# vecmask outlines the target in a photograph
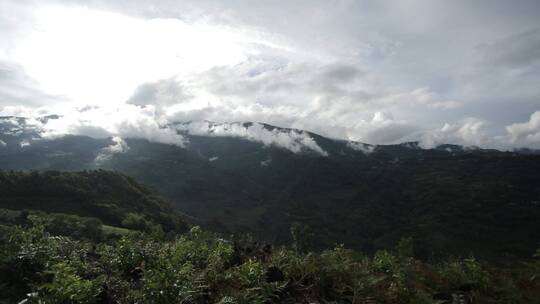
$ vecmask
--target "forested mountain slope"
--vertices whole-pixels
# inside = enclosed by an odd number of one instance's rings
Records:
[[[290,227],[301,227],[308,234],[317,236],[314,247],[323,248],[338,243],[368,252],[393,246],[403,237],[413,237],[418,244],[417,249],[424,258],[474,253],[485,257],[529,256],[540,244],[540,156],[532,152],[507,152],[449,145],[444,145],[431,149],[423,149],[415,142],[396,145],[376,146],[327,138],[308,132],[253,123],[218,124],[207,122],[198,124],[195,132],[191,122],[172,125],[188,140],[184,147],[157,143],[141,139],[98,139],[82,136],[68,136],[57,138],[41,138],[39,130],[24,126],[24,118],[17,122],[12,118],[5,119],[0,137],[6,144],[0,151],[0,169],[75,170],[101,168],[117,170],[129,175],[169,200],[195,223],[225,233],[250,232],[260,238],[279,243],[290,242]]]
[[[182,231],[187,228],[180,217],[169,203],[151,193],[128,176],[114,172],[102,170],[95,171],[71,172],[47,171],[13,172],[0,172],[0,209],[38,211],[50,213],[57,213],[95,218],[108,225],[117,226],[126,226],[135,225],[134,221],[138,219],[142,224],[146,221],[161,225],[165,231],[173,230]]]

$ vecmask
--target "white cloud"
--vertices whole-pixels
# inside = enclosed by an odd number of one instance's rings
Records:
[[[129,150],[129,146],[127,144],[121,137],[116,136],[112,138],[113,144],[103,149],[105,151],[112,154],[118,154],[127,152]]]
[[[540,111],[535,111],[530,117],[529,121],[521,123],[516,123],[506,126],[506,130],[510,138],[510,142],[515,145],[530,147],[540,148]]]
[[[536,146],[536,133],[525,134],[509,123],[537,109],[540,76],[538,0],[523,0],[518,3],[496,0],[480,10],[474,2],[462,0],[448,2],[421,0],[389,1],[274,1],[270,3],[257,3],[184,0],[155,2],[150,5],[141,0],[123,1],[19,1],[3,0],[0,6],[0,112],[24,116],[39,116],[47,113],[66,114],[46,127],[48,136],[71,133],[101,137],[128,136],[181,145],[184,139],[162,126],[175,121],[255,121],[312,131],[331,137],[375,144],[386,144],[423,138],[426,143],[434,144],[445,140],[467,144]],[[494,136],[508,124],[513,133]],[[83,113],[75,110],[86,105],[99,107]],[[468,121],[466,117],[479,117],[477,122]],[[449,127],[439,128],[444,121]]]
[[[115,136],[110,139],[114,142],[113,143],[107,147],[103,148],[95,159],[95,161],[98,165],[110,159],[111,159],[114,154],[118,154],[125,153],[130,149],[126,142],[120,137],[119,136]]]
[[[451,109],[459,106],[458,102],[444,100],[428,89],[421,89],[399,93],[381,86],[379,80],[351,65],[343,63],[317,64],[312,65],[262,61],[254,59],[237,66],[218,67],[206,72],[193,76],[181,88],[192,93],[191,106],[170,107],[167,111],[169,120],[174,121],[208,120],[221,122],[232,121],[258,121],[288,127],[310,130],[326,136],[355,140],[377,144],[395,143],[406,139],[419,129],[418,123],[412,123],[404,119],[393,119],[389,113],[395,112],[400,114],[400,107],[412,104],[416,107],[414,113],[420,112],[424,108]]]
[[[480,146],[487,147],[501,144],[495,143],[492,138],[486,134],[486,122],[475,118],[468,118],[457,124],[450,124],[446,123],[439,129],[437,129],[423,133],[420,142],[420,146],[424,148],[433,148],[442,144],[455,144],[467,146]]]
[[[200,122],[191,122],[191,123],[175,125],[178,130],[194,135],[224,137],[238,137],[257,142],[267,146],[275,146],[284,148],[294,153],[299,153],[306,150],[314,152],[327,157],[328,153],[322,149],[308,133],[302,131],[292,130],[286,130],[277,128],[270,130],[260,123],[247,124],[241,123],[222,123]]]
[[[41,106],[45,105],[51,102],[56,102],[64,100],[61,96],[54,96],[44,93],[37,82],[29,77],[25,72],[21,66],[13,62],[3,60],[0,55],[0,107]]]
[[[363,152],[365,154],[369,154],[375,151],[376,147],[376,146],[358,142],[350,141],[346,145],[355,150]]]
[[[24,31],[13,37],[11,46],[0,51],[0,59],[4,57],[20,64],[25,71],[42,86],[47,93],[64,95],[75,103],[112,104],[119,104],[127,100],[135,88],[142,83],[167,78],[175,75],[206,70],[214,66],[236,64],[244,60],[251,50],[247,47],[252,44],[268,44],[276,47],[258,31],[246,29],[238,29],[232,30],[224,26],[211,25],[203,21],[188,23],[180,19],[166,18],[145,19],[131,17],[124,14],[90,8],[85,6],[55,4],[46,1],[39,3],[14,4],[10,6],[28,11]],[[0,16],[7,19],[7,12]]]
[[[123,138],[142,138],[152,142],[176,145],[183,147],[185,144],[185,139],[174,130],[166,127],[166,123],[161,120],[156,114],[153,105],[143,108],[133,105],[122,105],[124,106],[105,108],[106,107],[93,108],[83,111],[72,111],[65,113],[58,119],[52,119],[42,126],[43,130],[43,137],[48,138],[52,138],[62,136],[67,134],[84,135],[96,138],[102,138],[114,136],[119,136]]]
[[[7,143],[3,142],[5,141],[0,140],[0,148],[8,146],[7,145]]]
[[[128,104],[140,105],[141,106],[152,105],[161,107],[184,103],[194,97],[188,92],[186,92],[181,83],[174,79],[165,79],[152,83],[146,83],[139,86],[127,101]]]
[[[511,150],[524,147],[533,148],[540,148],[540,111],[536,111],[530,115],[529,121],[518,123],[513,123],[505,127],[506,133],[495,135],[489,133],[488,128],[489,122],[475,118],[468,118],[454,124],[445,123],[442,128],[423,132],[420,136],[420,145],[424,148],[432,148],[442,144],[455,144],[467,146],[475,146],[487,148],[493,148],[501,150]]]
[[[372,117],[372,119],[361,119],[350,127],[347,131],[352,140],[370,143],[393,144],[411,140],[413,135],[418,131],[416,126],[404,120],[397,120],[392,117],[393,116],[382,112],[375,112]]]

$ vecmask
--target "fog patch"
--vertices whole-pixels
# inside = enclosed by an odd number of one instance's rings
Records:
[[[275,146],[283,148],[295,153],[310,151],[314,152],[323,156],[328,156],[327,152],[323,150],[307,132],[291,129],[269,128],[259,123],[223,123],[201,122],[193,122],[185,124],[180,124],[174,125],[178,130],[193,135],[223,137],[236,137],[246,139],[252,141],[261,143],[265,146]]]
[[[265,160],[260,162],[260,164],[262,167],[266,167],[270,165],[272,163],[272,159],[270,158],[269,158]]]
[[[374,152],[376,148],[376,146],[353,141],[349,141],[347,144],[347,146],[355,150],[360,151],[365,154],[369,154]]]
[[[21,149],[22,149],[31,145],[30,141],[26,140],[24,140],[19,143],[21,144],[19,144]]]
[[[98,155],[95,159],[96,164],[100,164],[111,159],[115,154],[120,154],[125,153],[130,149],[126,142],[120,137],[116,136],[111,138],[112,142],[114,143],[102,149]]]
[[[126,105],[118,107],[106,108],[101,107],[88,109],[84,111],[72,111],[63,115],[57,119],[50,120],[42,125],[42,136],[49,139],[57,138],[67,135],[80,135],[89,136],[95,138],[120,137],[125,138],[139,138],[154,142],[185,147],[185,138],[176,132],[176,130],[167,127],[167,123],[156,114],[153,106],[147,106],[143,108],[133,105]]]

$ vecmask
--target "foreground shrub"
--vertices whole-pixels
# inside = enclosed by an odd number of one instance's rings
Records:
[[[455,301],[479,303],[535,303],[540,287],[538,273],[540,263],[534,260],[523,266],[508,268],[493,268],[472,258],[456,259],[433,265],[416,260],[409,245],[403,243],[394,251],[380,251],[370,257],[340,246],[317,253],[311,252],[304,253],[296,248],[276,248],[250,240],[231,242],[195,227],[185,234],[170,238],[163,238],[152,233],[134,232],[122,237],[101,242],[82,237],[53,236],[37,220],[34,225],[24,228],[13,226],[3,228],[0,240],[0,302],[15,303],[27,298],[28,303],[339,303],[459,303]]]

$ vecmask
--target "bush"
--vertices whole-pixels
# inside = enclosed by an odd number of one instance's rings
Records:
[[[121,223],[122,226],[126,228],[131,229],[142,231],[144,231],[148,228],[148,224],[144,217],[142,215],[134,213],[128,213],[124,218]]]
[[[100,277],[92,280],[84,279],[79,276],[73,267],[72,267],[67,263],[61,262],[51,266],[51,267],[45,272],[53,277],[52,282],[44,284],[40,287],[38,295],[39,299],[45,302],[62,303],[96,303],[97,298],[100,293],[104,278]]]
[[[120,238],[98,243],[88,238],[65,237],[53,236],[45,230],[45,217],[32,220],[33,225],[25,229],[15,226],[3,230],[0,239],[0,302],[17,303],[31,293],[33,298],[44,303],[301,303],[439,303],[474,299],[478,303],[533,303],[540,289],[540,283],[533,274],[538,270],[538,262],[534,261],[524,269],[515,268],[510,271],[492,268],[472,258],[451,260],[437,265],[423,263],[409,256],[410,246],[401,245],[394,251],[379,251],[372,258],[340,246],[318,253],[312,252],[304,253],[285,247],[275,249],[252,241],[245,243],[233,243],[194,226],[188,233],[171,239],[155,238],[151,233],[135,232]],[[71,224],[71,220],[59,222]]]

